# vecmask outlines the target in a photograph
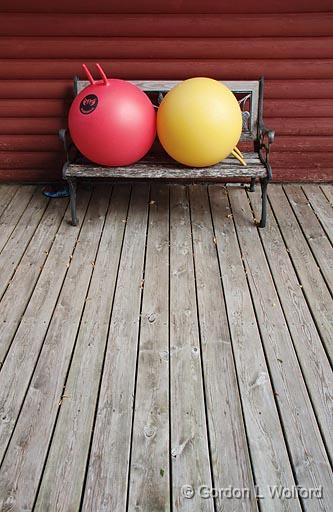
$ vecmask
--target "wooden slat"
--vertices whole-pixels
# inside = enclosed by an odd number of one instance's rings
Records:
[[[74,353],[64,391],[70,398],[62,402],[57,422],[36,503],[34,509],[42,511],[50,509],[56,503],[59,510],[79,510],[81,496],[98,392],[111,311],[117,276],[117,271],[124,233],[130,191],[130,187],[117,187],[113,192],[95,264],[94,271],[88,293]],[[82,382],[89,391],[82,393]]]
[[[333,118],[333,99],[312,99],[314,98],[306,99],[297,99],[293,98],[291,99],[268,99],[264,101],[264,117],[272,117],[277,116],[287,118],[301,118],[324,117]]]
[[[275,60],[269,59],[208,59],[183,59],[116,59],[111,62],[102,58],[100,62],[107,74],[115,78],[132,79],[183,79],[195,76],[209,76],[213,78],[228,80],[243,80],[244,76],[255,81],[259,76],[263,75],[268,79],[303,79],[307,78],[328,79],[333,79],[332,59],[279,59]],[[5,79],[9,76],[13,79],[69,79],[76,75],[83,76],[81,60],[47,60],[11,59],[7,60],[1,59],[0,64],[0,79]],[[95,63],[90,59],[86,59],[86,63],[91,67]]]
[[[262,340],[268,364],[283,427],[298,485],[306,489],[315,488],[320,482],[325,490],[325,494],[314,502],[308,503],[304,500],[304,510],[315,511],[328,510],[333,499],[333,482],[331,468],[307,391],[306,387],[283,312],[265,256],[256,227],[250,222],[251,210],[245,191],[234,190],[229,192],[233,216],[254,305],[260,328]]]
[[[283,168],[287,167],[290,169],[295,169],[309,167],[310,171],[314,172],[318,169],[330,167],[332,166],[333,156],[333,152],[304,152],[287,152],[285,151],[281,152],[277,151],[277,152],[272,151],[270,159],[271,164],[274,170],[278,168]]]
[[[205,13],[241,13],[246,12],[249,8],[248,3],[244,0],[240,0],[236,5],[230,4],[217,4],[215,0],[206,0],[204,6],[200,0],[184,0],[180,5],[179,0],[170,0],[167,5],[161,4],[156,5],[155,0],[148,0],[143,4],[135,0],[130,0],[123,5],[107,0],[98,0],[94,5],[84,4],[78,0],[72,0],[71,4],[63,0],[59,0],[56,5],[49,3],[45,3],[41,6],[39,1],[21,0],[13,4],[8,0],[3,0],[1,9],[5,12],[33,12],[40,13],[41,11],[45,13],[89,13],[93,14],[100,13],[134,13],[138,12],[145,13],[184,13],[188,14]],[[286,4],[281,4],[279,0],[271,0],[270,4],[265,4],[265,13],[271,13],[326,12],[330,12],[331,4],[330,0],[318,0],[316,4],[310,3],[304,3],[304,0],[293,0]],[[260,0],[254,0],[251,5],[251,12],[256,13],[262,13],[263,6]]]
[[[214,166],[198,168],[188,168],[170,159],[164,161],[163,157],[141,161],[131,166],[115,167],[105,168],[101,166],[70,164],[66,171],[66,176],[87,177],[119,178],[134,179],[144,179],[148,178],[157,179],[193,179],[233,177],[265,176],[267,173],[266,169],[260,161],[258,156],[253,153],[245,153],[244,156],[247,166],[242,166],[235,158],[228,158]]]
[[[196,491],[201,485],[212,486],[211,475],[211,463],[207,437],[207,431],[202,373],[202,350],[199,334],[195,288],[195,279],[193,263],[189,205],[185,187],[178,186],[170,188],[170,335],[170,406],[171,428],[172,490],[173,510],[178,511],[191,511],[199,509],[203,512],[215,510],[212,498],[202,499]],[[186,498],[181,490],[184,485],[190,485],[196,492],[191,499]]]
[[[284,188],[290,203],[308,243],[325,279],[327,285],[333,295],[333,248],[324,230],[309,203],[308,199],[304,194],[301,188],[297,185],[286,185]],[[320,189],[316,185],[319,194],[323,196],[323,200],[327,202]],[[333,216],[333,212],[331,206],[327,203],[330,210],[330,215]]]
[[[288,99],[305,98],[333,98],[333,80],[327,80],[306,79],[302,80],[284,80],[282,78],[279,80],[265,80],[265,98],[284,98]]]
[[[269,485],[280,485],[290,488],[295,485],[292,471],[275,402],[274,392],[271,386],[269,373],[266,363],[258,327],[240,253],[226,190],[220,186],[209,187],[215,233],[230,329],[247,434],[256,484],[260,493],[266,497],[260,501],[261,509],[268,512],[282,510],[301,510],[298,500],[278,501],[273,499],[269,494]]]
[[[18,186],[16,185],[1,185],[0,190],[0,218],[3,213],[11,201],[18,190]],[[0,221],[1,223],[1,218]]]
[[[63,388],[78,328],[93,267],[92,263],[95,258],[108,204],[110,192],[106,190],[94,195],[88,215],[86,219],[61,293],[56,307],[33,375],[21,411],[19,419],[9,443],[1,468],[0,479],[0,508],[5,508],[9,505],[19,510],[23,508],[32,509],[58,410],[64,392]],[[22,485],[17,489],[15,484],[19,475]],[[5,450],[8,439],[1,443],[1,449]]]
[[[333,310],[333,301],[328,289],[306,241],[284,193],[280,185],[271,185],[269,195],[273,210],[278,222],[287,247],[296,270],[298,277],[301,282],[307,301],[311,310],[328,355],[331,361],[333,360],[332,326]]]
[[[269,206],[268,211],[269,221],[265,229],[260,230],[260,236],[266,255],[269,266],[290,331],[298,358],[317,418],[331,459],[333,458],[333,433],[332,429],[333,409],[333,399],[332,395],[333,385],[333,374],[315,324],[301,288],[278,226]],[[260,218],[261,205],[260,194],[259,190],[254,193],[249,194],[250,201],[257,218]]]
[[[333,186],[330,184],[325,184],[321,186],[321,188],[324,194],[327,198],[331,205],[332,207],[333,205]]]
[[[321,117],[322,118],[316,116],[311,118],[294,118],[272,117],[265,117],[265,124],[269,127],[274,128],[279,135],[291,135],[295,136],[300,135],[330,136],[333,135],[333,124],[331,118]]]
[[[4,99],[23,99],[61,99],[65,98],[70,99],[73,94],[73,76],[65,80],[58,79],[34,81],[36,80],[7,80],[0,82],[0,97]],[[276,80],[265,80],[265,99],[310,99],[312,98],[317,99],[321,98],[324,99],[333,98],[333,80],[297,79],[291,81],[282,79]]]
[[[314,211],[322,225],[326,233],[332,244],[333,244],[333,211],[331,205],[327,201],[324,195],[323,195],[318,187],[311,185],[304,185],[303,189]]]
[[[24,212],[30,201],[34,192],[36,191],[36,188],[31,186],[21,187],[19,189],[6,209],[0,219],[0,252],[1,252],[15,228],[20,218]]]
[[[0,117],[30,117],[32,118],[37,117],[65,117],[68,107],[63,99],[14,99],[14,100],[0,98]]]
[[[167,186],[152,185],[151,195],[144,283],[140,336],[140,341],[132,441],[131,464],[129,478],[129,510],[170,510],[170,472],[169,463],[170,459],[169,446],[169,352],[168,327],[169,292],[169,191]]]
[[[27,152],[21,151],[0,151],[0,168],[3,169],[24,169],[33,167],[37,169],[46,169],[50,166],[54,167],[56,162],[61,162],[61,160],[65,160],[64,152],[56,153],[58,152],[38,151]]]
[[[54,238],[56,235],[64,214],[68,201],[61,199],[55,199],[49,203],[44,215],[39,224],[24,254],[16,271],[9,284],[5,294],[0,303],[0,318],[3,320],[0,323],[0,337],[1,341],[0,350],[0,361],[3,361],[9,345],[28,302],[37,280],[41,272]],[[19,288],[21,293],[16,293]]]
[[[165,59],[189,58],[198,59],[223,59],[228,58],[243,59],[245,54],[247,58],[272,58],[272,46],[274,46],[273,59],[284,58],[304,58],[308,59],[317,58],[333,58],[333,37],[302,37],[283,38],[279,37],[251,38],[202,37],[198,36],[194,38],[178,37],[121,37],[90,37],[88,46],[86,37],[72,37],[44,37],[41,45],[41,37],[7,37],[0,46],[0,58],[10,59],[42,59],[61,58],[65,57],[71,59]]]
[[[226,311],[221,282],[207,189],[201,186],[190,186],[190,202],[197,298],[202,350],[203,368],[204,373],[210,445],[212,460],[212,471],[215,488],[220,489],[230,487],[251,490],[250,495],[242,504],[243,510],[252,511],[257,510],[252,473],[249,457],[246,436],[243,422],[241,405]],[[217,505],[222,511],[225,505],[225,500],[217,498]]]
[[[41,147],[45,151],[57,152],[61,153],[64,151],[63,144],[59,138],[57,134],[51,135],[23,135],[2,135],[0,141],[0,151],[26,151],[24,152],[39,151]]]
[[[67,126],[67,120],[65,119],[53,117],[44,117],[42,118],[2,118],[0,126],[0,134],[6,134],[4,135],[13,134],[38,134],[58,134],[59,129],[63,128]]]
[[[305,182],[310,182],[312,181],[316,183],[321,182],[326,183],[324,182],[332,181],[333,177],[333,167],[328,168],[326,167],[320,167],[319,169],[303,168],[291,168],[293,169],[287,167],[283,168],[273,169],[273,180],[276,182],[298,182],[296,183]]]
[[[16,183],[41,183],[60,182],[62,178],[61,164],[59,163],[57,168],[35,169],[14,169],[0,170],[0,182],[9,183],[11,182]],[[289,169],[288,167],[278,168],[273,167],[273,180],[276,182],[308,182],[312,181],[317,183],[321,182],[325,183],[333,180],[333,167],[321,167],[317,169],[305,168],[295,168]],[[221,182],[225,181],[222,177],[221,180],[215,180]],[[230,177],[227,181],[233,181]]]
[[[47,206],[49,200],[41,194],[40,190],[37,190],[34,194],[32,198],[13,231],[7,243],[0,254],[0,297],[1,297],[9,284],[18,264],[20,261],[32,237],[35,232]]]
[[[245,33],[248,38],[254,37],[297,36],[331,36],[332,32],[333,14],[329,12],[297,13],[278,13],[267,14],[260,12],[254,14],[245,12],[228,14],[224,11],[222,15],[217,13],[199,14],[180,14],[177,8],[177,14],[142,14],[142,5],[136,14],[100,14],[92,13],[88,16],[84,14],[70,13],[57,14],[53,12],[49,14],[45,13],[2,13],[2,22],[0,32],[1,36],[74,36],[89,37],[93,36],[104,37],[138,37],[142,36],[159,37],[222,37],[243,37]]]
[[[119,270],[117,286],[110,325],[108,343],[98,404],[82,510],[125,510],[133,409],[133,396],[135,389],[135,380],[142,285],[149,192],[147,185],[134,187],[131,201]]]
[[[69,225],[67,219],[63,220],[39,279],[23,316],[16,314],[21,312],[13,306],[13,311],[7,315],[8,331],[2,327],[1,334],[4,346],[8,346],[14,333],[16,333],[0,373],[0,407],[4,418],[0,425],[0,435],[1,443],[0,460],[1,460],[12,432],[41,348],[50,323],[57,300],[68,268],[70,264],[77,239],[87,207],[90,194],[84,190],[79,193],[78,208],[79,222],[77,228]],[[6,351],[1,350],[1,357]]]
[[[0,170],[0,182],[7,183],[17,183],[21,184],[42,183],[46,184],[55,183],[59,183],[62,178],[61,168],[60,167],[56,168],[38,169],[12,169]]]
[[[183,81],[179,80],[172,80],[164,79],[158,80],[150,79],[144,80],[129,80],[130,82],[138,87],[144,91],[154,91],[158,92],[163,91],[167,92],[178,85]],[[252,92],[254,96],[258,96],[259,90],[259,80],[244,80],[227,80],[225,81],[219,80],[234,92]],[[79,92],[91,84],[86,78],[82,80],[78,80],[76,84],[77,90]],[[94,71],[96,69],[94,65],[93,67]]]
[[[333,152],[333,136],[309,136],[301,135],[297,136],[287,135],[278,135],[272,147],[272,151],[277,152]]]
[[[20,81],[8,79],[0,83],[0,98],[6,99],[20,99],[24,98],[39,99],[57,99],[70,98],[73,94],[73,76],[69,79],[65,80],[60,80],[56,79],[52,80],[43,80],[39,81],[31,80],[20,80]]]

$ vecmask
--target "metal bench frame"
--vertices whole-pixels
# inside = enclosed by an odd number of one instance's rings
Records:
[[[60,130],[59,135],[64,143],[67,159],[63,169],[63,177],[69,184],[72,224],[77,226],[76,197],[77,179],[82,178],[96,179],[100,177],[111,179],[122,179],[126,181],[136,181],[140,179],[158,179],[162,177],[168,181],[176,182],[180,179],[184,180],[184,170],[186,170],[186,180],[190,182],[199,181],[222,181],[220,179],[239,178],[243,185],[244,178],[249,178],[250,182],[247,187],[250,192],[254,192],[256,180],[260,180],[262,204],[261,218],[257,227],[265,227],[267,214],[267,186],[272,177],[272,171],[270,163],[270,147],[274,140],[275,133],[264,126],[263,113],[264,77],[256,81],[223,81],[235,94],[244,96],[240,101],[240,105],[244,105],[249,102],[249,110],[243,110],[243,128],[241,141],[253,141],[253,153],[248,154],[257,158],[258,162],[255,166],[250,164],[245,167],[235,163],[230,164],[228,160],[214,166],[200,170],[188,168],[181,166],[172,160],[161,159],[158,155],[139,162],[125,168],[107,168],[88,162],[82,162],[82,156],[71,140],[67,129]],[[158,93],[158,102],[162,101],[163,95],[180,82],[178,81],[131,81],[146,93]],[[74,91],[75,95],[88,86],[89,82],[74,78]]]

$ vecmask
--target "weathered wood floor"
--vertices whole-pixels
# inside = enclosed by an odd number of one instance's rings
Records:
[[[251,194],[235,188],[195,186],[139,185],[132,187],[119,185],[79,191],[79,227],[70,227],[67,199],[46,200],[38,187],[1,186],[0,196],[0,511],[124,512],[191,511],[333,511],[332,457],[333,453],[332,377],[333,339],[333,185],[271,185],[269,191],[270,204],[268,228],[259,231],[251,222],[259,207],[259,190]]]

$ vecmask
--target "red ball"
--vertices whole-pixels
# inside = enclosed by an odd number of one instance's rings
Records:
[[[73,101],[69,113],[69,129],[73,141],[82,154],[90,160],[99,164],[109,166],[115,166],[128,165],[139,160],[148,152],[154,141],[156,133],[156,117],[153,105],[145,93],[129,82],[117,79],[104,79],[93,83],[80,92]]]

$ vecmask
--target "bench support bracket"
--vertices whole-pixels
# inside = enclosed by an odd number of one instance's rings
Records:
[[[76,207],[76,190],[77,186],[76,179],[74,178],[70,178],[66,177],[69,186],[70,198],[70,207],[71,211],[72,225],[75,226],[78,224],[77,212]]]
[[[259,224],[258,222],[258,227],[263,228],[266,226],[267,210],[267,191],[268,181],[270,181],[266,178],[264,178],[260,180],[261,188],[261,195],[262,203],[261,218]]]

